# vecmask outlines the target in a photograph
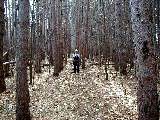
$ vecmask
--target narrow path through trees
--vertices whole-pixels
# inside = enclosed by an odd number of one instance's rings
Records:
[[[70,58],[67,64],[64,69],[60,74],[59,77],[53,77],[53,74],[49,73],[47,68],[44,68],[42,74],[37,74],[34,80],[34,85],[29,87],[30,91],[30,96],[31,100],[30,104],[30,108],[33,120],[89,120],[119,120],[123,119],[128,120],[137,120],[136,92],[137,82],[131,74],[126,77],[120,76],[118,72],[117,76],[112,66],[109,67],[109,80],[105,80],[105,73],[104,66],[99,67],[88,62],[86,62],[86,69],[80,71],[80,74],[76,74],[72,73],[72,62]],[[13,84],[16,81],[12,81],[12,85],[7,82],[7,85],[11,85],[9,90],[0,97],[0,105],[3,105],[3,103],[6,103],[6,99],[13,102],[8,104],[14,106],[6,108],[4,107],[4,109],[0,111],[4,119],[10,120],[14,117],[15,113],[15,88]],[[6,114],[7,108],[8,110],[8,114]],[[50,71],[53,72],[54,68]]]

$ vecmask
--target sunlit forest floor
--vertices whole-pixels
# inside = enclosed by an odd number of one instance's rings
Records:
[[[131,73],[127,76],[120,76],[119,72],[117,75],[112,66],[110,66],[109,71],[109,80],[105,80],[105,75],[104,66],[100,67],[97,65],[91,65],[91,63],[87,62],[86,69],[82,70],[81,68],[79,74],[71,73],[73,72],[71,59],[69,59],[67,64],[62,72],[61,72],[59,77],[53,77],[53,68],[51,68],[51,72],[49,73],[48,67],[43,68],[43,74],[36,74],[34,80],[34,84],[29,86],[31,100],[30,103],[30,107],[31,115],[33,120],[137,120],[137,112],[136,95],[137,83],[135,79]],[[7,78],[6,81],[7,87],[7,91],[0,96],[0,120],[15,120],[15,78]]]

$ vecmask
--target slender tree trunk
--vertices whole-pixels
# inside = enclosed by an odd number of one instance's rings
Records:
[[[15,8],[16,4],[15,6],[16,2],[16,0],[12,0],[11,3],[12,8],[11,9],[11,23],[10,23],[12,27],[11,26],[11,31],[9,32],[11,32],[10,34],[11,38],[10,43],[11,51],[10,52],[11,56],[10,54],[11,59],[14,59],[15,57],[15,47],[14,49],[15,45],[14,47],[15,33],[15,25],[16,23],[15,18],[16,14],[15,16],[16,6]]]
[[[55,19],[51,19],[54,18],[55,18],[55,9],[54,4],[55,6],[55,1],[50,1],[50,6],[48,6],[49,11],[48,24],[48,56],[49,62],[53,67],[54,63],[54,39],[53,35],[55,30],[54,23],[55,23]]]
[[[156,58],[153,51],[153,47],[151,35],[151,27],[150,29],[152,22],[151,18],[152,16],[150,7],[153,3],[149,0],[130,0],[132,19],[132,26],[134,38],[135,48],[136,58],[137,78],[139,83],[138,88],[137,96],[138,106],[138,116],[139,116],[138,120],[159,120],[158,98],[157,89],[157,85],[158,73],[156,65]]]
[[[12,29],[13,25],[12,27],[11,13],[11,6],[10,8],[11,4],[11,1],[7,1],[8,3],[8,15],[9,13],[8,18],[9,25],[8,28],[9,32],[8,35],[9,33],[8,37],[9,41],[8,39],[9,43],[9,49],[11,52],[11,33]],[[9,58],[11,56],[9,52]]]
[[[30,117],[29,105],[30,99],[29,95],[28,82],[27,67],[27,63],[28,61],[27,59],[28,55],[27,57],[28,42],[27,44],[29,37],[29,0],[25,0],[21,1],[21,0],[19,2],[19,26],[18,24],[19,30],[19,37],[17,41],[16,59],[16,120],[28,120],[32,119]]]
[[[29,56],[30,62],[29,68],[30,70],[30,84],[34,83],[33,82],[32,80],[33,76],[32,71],[33,73],[33,67],[32,69],[33,63],[33,42],[35,38],[35,13],[34,9],[35,11],[34,6],[35,8],[34,4],[35,6],[35,1],[33,0],[32,6],[33,4],[33,9],[31,13],[32,18],[31,27],[31,33],[30,34],[31,36],[29,46],[30,44],[30,51],[29,49],[30,54],[30,58]]]
[[[76,0],[75,2],[76,6],[75,4],[76,8],[75,11],[77,11],[76,15],[75,13],[76,21],[75,19],[76,23],[75,27],[76,31],[76,47],[79,51],[81,48],[81,47],[80,43],[81,45],[80,41],[81,43],[80,38],[80,0]]]
[[[5,31],[3,44],[3,48],[4,52],[8,51],[9,49],[9,31],[8,27],[9,21],[9,16],[8,18],[9,14],[8,16],[8,10],[9,8],[8,7],[7,0],[4,0],[5,8]]]
[[[116,32],[116,39],[118,46],[117,50],[115,51],[118,51],[118,56],[117,56],[119,61],[118,62],[121,75],[122,74],[126,75],[127,73],[126,69],[127,65],[125,60],[126,52],[126,48],[125,50],[126,44],[126,38],[124,34],[125,33],[124,28],[124,21],[123,23],[124,19],[124,2],[123,0],[119,1],[121,0],[116,0],[115,3],[115,10],[116,20],[115,24],[116,23],[115,27],[116,29],[115,28]]]
[[[156,4],[155,2],[156,6],[156,16],[157,14],[156,19],[157,28],[158,40],[158,49],[160,49],[160,1],[158,0],[156,0]]]
[[[115,70],[118,71],[119,71],[120,63],[120,54],[119,56],[120,43],[122,39],[121,36],[122,32],[121,27],[122,29],[122,19],[121,21],[122,17],[122,4],[121,6],[122,2],[123,1],[117,0],[115,0],[115,37],[113,45],[114,44],[113,59],[114,63],[115,61]]]
[[[62,1],[56,0],[55,3],[56,10],[55,8],[56,12],[57,10],[56,19],[56,24],[55,39],[55,52],[54,50],[55,54],[55,59],[54,72],[54,76],[58,76],[61,71],[63,68],[63,48],[62,33]]]
[[[40,2],[42,1],[36,1],[36,6],[37,4],[36,11],[36,16],[37,14],[36,23],[36,36],[35,51],[36,51],[35,54],[35,72],[37,73],[41,73],[42,72],[41,65],[41,53],[40,55],[41,51],[40,52],[41,49],[40,45],[41,43],[41,38],[42,40],[41,36],[42,32],[41,31],[41,27],[40,20],[41,22],[40,15],[41,15],[40,8]]]
[[[0,24],[0,93],[4,92],[6,89],[6,87],[4,79],[3,64],[3,44],[4,30],[5,26],[4,19],[4,1],[2,0],[0,2],[0,19],[1,17]]]

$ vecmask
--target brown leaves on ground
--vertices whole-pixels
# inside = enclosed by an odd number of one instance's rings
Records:
[[[30,86],[30,95],[31,99],[30,104],[30,109],[33,120],[137,120],[136,94],[136,89],[137,83],[132,75],[126,77],[118,75],[116,76],[115,72],[112,66],[110,66],[109,71],[109,80],[106,80],[105,77],[104,66],[100,67],[87,63],[87,68],[84,70],[81,69],[79,74],[72,73],[72,69],[71,60],[69,59],[67,64],[62,72],[61,72],[59,77],[53,77],[53,68],[51,68],[51,73],[48,72],[48,68],[43,69],[43,73],[35,76],[34,81],[34,85]],[[11,78],[6,78],[8,90],[4,93],[0,95],[0,119],[5,120],[15,120],[15,79]]]

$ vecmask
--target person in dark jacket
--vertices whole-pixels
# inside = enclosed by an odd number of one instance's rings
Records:
[[[76,49],[74,54],[73,55],[73,61],[74,69],[74,73],[77,73],[75,72],[79,73],[80,61],[80,55],[77,49]]]

